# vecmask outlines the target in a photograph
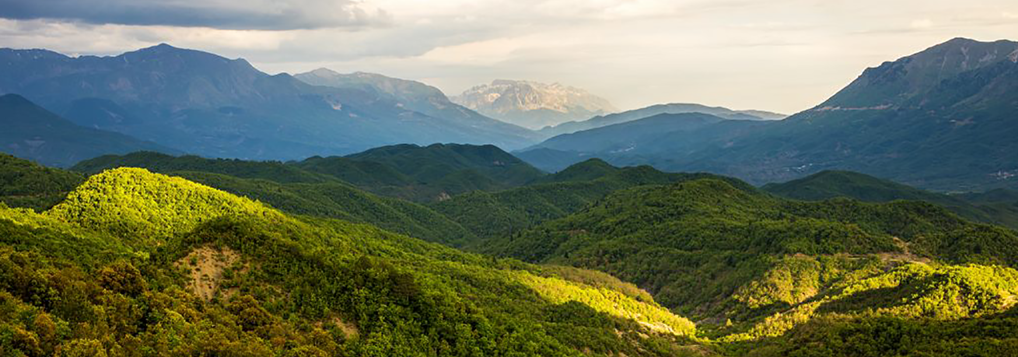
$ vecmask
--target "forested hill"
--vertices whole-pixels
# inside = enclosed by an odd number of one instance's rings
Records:
[[[333,176],[309,171],[292,164],[224,159],[209,159],[192,156],[177,157],[149,152],[141,152],[123,156],[105,156],[79,163],[72,169],[87,173],[96,173],[119,167],[139,167],[162,173],[181,177],[239,195],[258,200],[289,213],[342,219],[362,223],[369,223],[388,230],[435,242],[454,244],[473,240],[474,235],[455,222],[421,205],[393,198],[380,196],[361,190]]]
[[[363,225],[334,220],[292,217],[259,203],[178,178],[149,173],[142,169],[122,168],[92,176],[53,209],[42,214],[0,206],[0,349],[3,355],[134,355],[141,352],[157,355],[331,356],[421,356],[452,355],[575,356],[590,355],[670,356],[686,354],[696,330],[692,323],[663,309],[636,288],[603,274],[564,267],[544,267],[468,254]]]
[[[475,190],[489,191],[517,187],[544,175],[541,171],[497,147],[490,145],[433,144],[428,146],[406,145],[395,145],[376,148],[345,157],[313,158],[297,164],[301,168],[334,175],[377,193],[417,201],[436,201],[454,195]],[[363,172],[367,175],[350,175],[342,169],[350,166],[359,167],[354,173]],[[384,171],[375,171],[382,165]]]
[[[690,317],[723,341],[754,341],[750,345],[774,343],[772,352],[798,349],[778,336],[799,335],[823,348],[839,348],[808,333],[834,325],[857,329],[876,318],[910,327],[1009,311],[1018,290],[1018,272],[1010,268],[1018,258],[1018,233],[1005,228],[968,222],[943,208],[923,202],[901,201],[885,204],[865,203],[843,198],[814,202],[792,201],[732,185],[722,180],[707,178],[623,189],[576,213],[492,241],[480,250],[533,262],[570,265],[607,272],[646,289],[665,306]],[[860,341],[882,338],[875,332],[858,332]],[[876,352],[894,348],[879,341]],[[952,337],[931,332],[935,339],[948,340]],[[850,341],[845,343],[853,348],[866,348]],[[834,355],[854,355],[841,350]]]
[[[30,161],[17,158],[0,152],[0,201],[10,207],[18,207],[31,208],[37,210],[45,210],[62,201],[67,193],[84,181],[84,176],[77,173],[54,168],[49,168]]]
[[[429,146],[399,145],[380,147],[349,156],[313,157],[300,161],[283,162],[263,161],[247,161],[231,159],[207,159],[194,156],[177,157],[149,152],[142,152],[125,155],[109,155],[79,162],[73,169],[81,172],[96,173],[104,169],[119,167],[144,167],[159,171],[205,171],[252,179],[264,179],[284,183],[317,183],[340,180],[376,194],[419,202],[427,202],[445,199],[458,194],[476,190],[491,191],[519,187],[545,175],[544,173],[495,146],[487,145],[434,144]]]
[[[821,200],[839,197],[846,197],[868,202],[890,202],[896,200],[904,200],[923,201],[938,204],[965,218],[982,222],[1000,224],[1014,228],[1018,227],[1018,197],[1008,196],[1004,190],[981,194],[951,195],[922,190],[894,182],[859,173],[844,171],[824,171],[804,178],[781,183],[774,183],[763,186],[763,190],[788,198],[804,200]],[[983,197],[1000,197],[998,202],[985,201]]]
[[[429,204],[431,208],[445,215],[470,231],[479,239],[471,244],[477,246],[485,245],[487,238],[508,236],[543,222],[563,217],[582,209],[617,190],[643,185],[669,183],[698,178],[718,176],[706,174],[665,173],[647,166],[616,168],[596,158],[572,166],[558,173],[540,178],[527,186],[496,192],[474,192],[456,196],[450,199]],[[742,183],[748,190],[753,188]],[[739,180],[721,178],[735,182]]]
[[[1018,320],[1014,307],[1018,290],[1018,232],[969,221],[940,206],[920,201],[869,203],[842,197],[811,202],[781,198],[735,179],[707,174],[664,173],[647,166],[617,168],[595,158],[507,190],[459,194],[426,206],[362,191],[328,170],[310,171],[293,162],[252,162],[142,153],[99,158],[77,166],[93,176],[47,168],[11,157],[4,158],[4,202],[41,211],[0,207],[0,312],[0,355],[128,355],[137,350],[159,355],[350,356],[514,355],[527,356],[826,356],[893,355],[902,349],[922,355],[997,356],[1018,352]],[[848,173],[834,174],[873,184],[876,198],[885,182]],[[999,206],[1007,203],[975,194],[955,198]],[[116,166],[146,166],[172,176]],[[830,187],[826,177],[801,187]],[[469,254],[425,240],[492,255]]]

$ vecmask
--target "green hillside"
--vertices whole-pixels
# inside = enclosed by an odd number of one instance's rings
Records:
[[[447,216],[480,238],[474,245],[485,245],[484,238],[507,236],[546,221],[563,217],[577,211],[617,190],[646,184],[662,184],[702,177],[714,177],[706,174],[677,174],[661,172],[648,166],[616,168],[596,158],[572,166],[558,173],[537,179],[532,184],[518,188],[491,193],[485,192],[474,192],[456,196],[448,200],[429,204],[431,208]]]
[[[150,355],[341,356],[432,356],[436,355],[489,356],[570,356],[593,355],[668,356],[690,354],[701,350],[691,339],[696,327],[618,281],[603,274],[568,268],[543,267],[473,255],[346,221],[292,217],[259,203],[189,181],[125,167],[95,175],[52,210],[42,214],[0,207],[0,348],[3,355]]]
[[[18,207],[31,208],[37,210],[46,210],[63,200],[65,195],[85,180],[83,176],[73,172],[52,168],[48,168],[30,161],[21,159],[5,154],[0,153],[0,201],[10,207]]]
[[[943,309],[965,318],[978,311],[999,312],[1013,304],[1012,269],[1000,267],[1003,275],[989,278],[1004,287],[993,308],[959,308],[929,287],[913,287],[881,281],[898,278],[914,269],[965,269],[944,264],[987,264],[972,269],[991,269],[991,265],[1011,266],[1018,256],[1018,236],[1013,230],[968,222],[940,207],[923,202],[900,201],[884,204],[865,203],[843,198],[817,202],[789,201],[709,177],[666,185],[650,185],[621,190],[576,213],[515,234],[491,240],[482,250],[527,261],[568,265],[604,271],[648,290],[658,302],[701,323],[701,328],[726,342],[751,341],[780,335],[811,318],[833,314],[837,305],[838,312],[854,316],[884,305],[878,316],[936,317],[902,306],[898,298],[929,299],[944,306],[932,307],[922,305],[913,309]],[[957,283],[967,290],[975,285],[949,280],[946,289],[962,299],[989,297],[983,293],[958,292]],[[891,294],[888,299],[872,304],[860,302],[881,298],[882,293]],[[842,301],[855,301],[855,305],[843,305]]]
[[[989,223],[1000,224],[1018,229],[1018,210],[1012,211],[996,207],[990,202],[985,201],[984,197],[1001,197],[1005,202],[1007,196],[1003,191],[966,195],[949,195],[931,192],[859,173],[844,171],[824,171],[804,178],[777,184],[773,183],[762,186],[763,190],[788,198],[813,201],[841,197],[846,197],[867,202],[888,202],[896,200],[904,200],[923,201],[938,204],[967,219]],[[1018,203],[1017,197],[1007,203]]]
[[[424,206],[392,198],[377,196],[354,187],[328,174],[311,172],[291,164],[223,159],[208,159],[191,156],[176,157],[162,154],[141,152],[122,156],[105,156],[79,163],[73,169],[88,173],[96,173],[108,169],[120,167],[140,167],[157,172],[181,177],[238,195],[261,201],[273,207],[290,213],[342,219],[359,223],[369,223],[384,229],[435,242],[454,244],[473,239],[473,235],[458,224]]]
[[[254,179],[242,179],[220,174],[189,171],[177,171],[170,174],[182,177],[238,195],[258,200],[283,211],[295,214],[342,219],[357,223],[368,223],[384,229],[429,241],[451,245],[457,245],[474,239],[474,235],[452,220],[422,205],[393,198],[374,195],[341,182],[281,184],[273,181]]]
[[[144,153],[93,160],[95,170],[125,162],[150,165],[175,176],[166,176],[135,167],[106,170],[87,178],[10,158],[6,165],[45,185],[24,187],[21,192],[58,192],[84,180],[53,208],[41,213],[0,206],[0,355],[129,355],[140,350],[153,355],[390,356],[474,355],[481,356],[860,356],[913,355],[1000,356],[1018,352],[1018,316],[1013,315],[1018,294],[1018,237],[1013,230],[970,222],[935,204],[897,199],[890,203],[866,203],[843,197],[811,201],[783,199],[737,180],[706,174],[667,174],[646,166],[619,168],[592,159],[520,187],[496,192],[473,192],[425,206],[366,193],[326,173],[312,173],[288,163],[215,160]],[[432,241],[526,261],[467,253],[391,232],[404,232]],[[974,202],[1006,201],[1006,194],[954,196]],[[887,197],[875,183],[865,197]],[[873,184],[848,172],[835,174]]]
[[[122,167],[141,167],[158,172],[191,171],[212,172],[242,178],[269,180],[282,183],[317,183],[335,181],[336,178],[311,172],[279,162],[267,161],[247,161],[235,159],[209,159],[196,156],[175,156],[152,152],[136,152],[125,155],[106,155],[82,161],[73,166],[71,170],[82,172],[88,174],[95,174],[107,169]]]
[[[380,190],[387,187],[402,187],[414,185],[415,180],[391,167],[379,162],[357,160],[343,157],[319,157],[315,156],[292,164],[290,166],[311,172],[327,175],[366,189],[376,189]]]
[[[544,175],[541,171],[493,145],[478,146],[453,144],[435,144],[425,147],[414,145],[398,145],[382,147],[351,155],[345,158],[382,164],[412,179],[413,187],[395,188],[382,188],[390,190],[390,195],[420,201],[433,201],[461,193],[477,190],[489,191],[520,186]],[[360,179],[351,179],[351,182],[358,182]]]

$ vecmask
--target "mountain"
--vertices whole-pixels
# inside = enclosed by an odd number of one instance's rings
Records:
[[[741,177],[757,183],[792,179],[827,169],[850,170],[887,178],[913,186],[944,191],[973,191],[1018,185],[1018,141],[1011,139],[1018,135],[1014,112],[1018,104],[1018,43],[1009,41],[981,42],[964,39],[954,39],[916,54],[866,70],[860,77],[821,105],[731,141],[732,145],[721,148],[706,148],[700,152],[682,157],[660,158],[670,162],[659,167],[670,170],[703,170]]]
[[[290,216],[254,201],[181,179],[134,168],[119,168],[90,177],[57,206],[43,213],[0,207],[0,302],[0,331],[8,331],[0,350],[3,355],[118,355],[141,351],[155,355],[274,355],[317,356],[340,355],[376,356],[475,355],[578,356],[587,355],[673,356],[688,353],[696,330],[692,322],[668,312],[639,290],[605,274],[566,267],[540,266],[474,255],[346,221]]]
[[[450,101],[441,90],[420,82],[389,77],[379,74],[360,72],[349,74],[341,74],[325,68],[321,68],[309,72],[294,75],[295,78],[309,84],[329,87],[355,89],[376,94],[394,101],[401,107],[438,118],[455,119],[467,124],[493,138],[503,136],[535,141],[540,137],[535,133],[524,128],[492,119]],[[507,145],[511,148],[516,145]]]
[[[465,91],[461,95],[453,97],[452,101],[491,117],[532,129],[538,129],[568,121],[583,119],[618,111],[607,100],[591,94],[584,90],[555,83],[547,84],[529,81],[496,80],[489,84],[476,86]]]
[[[533,143],[528,131],[477,115],[431,116],[409,109],[393,97],[373,90],[313,86],[286,74],[270,75],[260,72],[243,59],[230,60],[210,53],[176,48],[165,44],[111,57],[70,57],[43,50],[0,50],[0,93],[18,93],[82,126],[115,131],[208,157],[230,157],[256,159],[294,159],[320,155],[347,154],[386,144],[450,142],[494,144],[516,149]]]
[[[715,340],[745,346],[731,349],[732,355],[787,355],[784,351],[801,347],[787,342],[788,336],[809,336],[817,348],[839,349],[819,336],[837,331],[828,328],[844,323],[863,325],[891,319],[903,326],[969,320],[1008,312],[1013,306],[1008,297],[1018,291],[1018,272],[1012,268],[1018,255],[1018,232],[1000,227],[971,223],[936,205],[921,202],[865,203],[843,198],[816,202],[783,200],[743,184],[737,186],[716,178],[703,178],[662,185],[648,185],[619,190],[577,212],[513,234],[494,238],[478,249],[532,262],[562,264],[607,272],[645,288],[659,303],[691,318]],[[856,331],[859,342],[846,342],[841,348],[867,348],[863,341],[882,338],[880,331]],[[831,355],[853,355],[853,349]],[[950,341],[949,333],[935,338]],[[894,347],[879,343],[880,349]]]
[[[176,151],[157,144],[136,139],[122,134],[79,126],[51,112],[36,105],[23,97],[14,94],[0,95],[0,124],[5,128],[0,134],[0,151],[48,165],[66,167],[82,160],[105,154],[119,154],[142,150],[172,152]]]
[[[1018,203],[1018,198],[1011,199],[1000,193],[957,195],[949,195],[922,190],[905,185],[859,173],[844,171],[824,171],[807,177],[783,183],[773,183],[762,186],[763,190],[784,197],[802,200],[815,201],[830,199],[838,197],[846,197],[866,202],[889,202],[899,200],[924,201],[940,205],[965,218],[976,221],[1003,225],[1018,228],[1014,223],[1018,220],[1018,215],[989,207],[990,202],[984,201],[981,197],[994,196],[1003,198],[1003,202]]]
[[[46,167],[30,161],[0,153],[0,203],[9,207],[19,207],[30,208],[40,211],[46,210],[62,201],[67,193],[71,191],[84,181],[84,176],[74,172]]]
[[[785,119],[787,115],[757,110],[741,110],[737,111],[722,107],[712,107],[699,104],[683,103],[673,103],[656,105],[624,112],[598,116],[581,121],[566,122],[539,130],[540,134],[550,137],[603,127],[651,117],[664,114],[702,113],[732,120],[776,120]]]
[[[694,131],[678,131],[627,140],[642,145],[624,153],[607,151],[593,152],[550,149],[528,155],[525,151],[517,153],[543,169],[554,170],[565,164],[592,157],[600,157],[615,165],[648,164],[665,171],[700,171],[738,177],[754,184],[788,181],[826,170],[847,170],[889,179],[911,186],[937,191],[962,192],[1018,187],[1018,141],[1012,140],[1018,133],[1013,113],[1018,107],[1018,41],[981,42],[965,39],[954,39],[916,54],[866,70],[860,77],[820,105],[782,120],[756,122],[730,120]],[[612,134],[596,132],[598,137],[608,137]],[[572,134],[582,138],[586,130]]]

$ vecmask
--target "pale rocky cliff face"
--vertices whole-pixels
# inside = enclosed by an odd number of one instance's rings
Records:
[[[608,100],[594,95],[584,90],[555,83],[549,84],[527,81],[495,80],[490,84],[476,86],[451,99],[457,103],[486,115],[521,126],[536,129],[573,120],[582,120],[598,115],[616,112],[617,110]]]

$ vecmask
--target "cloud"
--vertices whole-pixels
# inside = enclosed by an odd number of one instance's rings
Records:
[[[101,25],[105,24],[153,26],[198,27],[237,30],[285,30],[346,27],[357,28],[388,25],[390,15],[382,9],[372,9],[352,0],[293,0],[289,1],[257,0],[238,1],[222,0],[189,1],[169,0],[0,0],[0,18],[19,20],[49,19]]]

